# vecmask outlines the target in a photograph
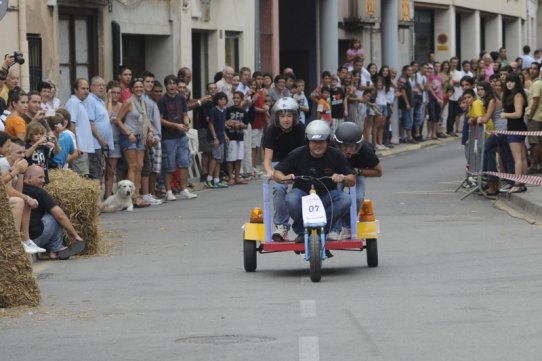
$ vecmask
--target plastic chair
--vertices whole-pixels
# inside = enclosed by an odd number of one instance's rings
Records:
[[[200,163],[201,156],[199,151],[199,147],[198,132],[196,129],[190,129],[187,134],[189,141],[189,145],[190,153],[192,161],[192,165],[189,169],[189,174],[190,178],[200,178],[201,174],[201,161]]]

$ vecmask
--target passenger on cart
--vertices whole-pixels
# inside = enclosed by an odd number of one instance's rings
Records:
[[[285,97],[278,100],[273,107],[272,116],[272,124],[266,131],[264,135],[263,145],[264,149],[264,159],[263,164],[266,172],[269,177],[273,177],[273,168],[287,156],[294,149],[306,144],[305,139],[305,127],[299,120],[299,107],[297,102],[292,98]],[[289,215],[285,200],[289,185],[285,184],[273,182],[273,197],[274,213],[273,222],[275,225],[275,230],[272,235],[273,241],[283,241],[287,239],[288,232],[290,228],[289,221]]]
[[[365,177],[381,177],[383,172],[379,159],[375,153],[373,146],[369,143],[363,140],[361,128],[356,124],[352,122],[344,122],[338,126],[334,135],[334,144],[343,154],[348,160],[356,175],[356,195],[357,211],[363,205],[365,194]],[[341,227],[341,231],[338,240],[346,240],[351,239],[350,212],[347,212],[339,222]]]

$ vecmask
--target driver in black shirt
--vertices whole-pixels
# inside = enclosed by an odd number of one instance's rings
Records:
[[[308,141],[308,145],[295,149],[282,161],[276,166],[272,177],[279,182],[294,180],[293,188],[286,196],[286,203],[290,216],[293,220],[292,229],[297,235],[295,242],[304,242],[303,231],[304,231],[301,197],[308,195],[312,182],[296,179],[295,176],[310,176],[318,178],[326,176],[331,178],[313,182],[315,189],[323,204],[326,211],[327,223],[323,230],[329,235],[327,240],[337,240],[338,238],[329,236],[338,233],[339,220],[348,212],[351,202],[350,196],[338,189],[338,183],[349,187],[355,185],[356,180],[354,172],[341,152],[334,148],[329,147],[331,132],[329,125],[324,120],[313,120],[306,128],[305,134]]]

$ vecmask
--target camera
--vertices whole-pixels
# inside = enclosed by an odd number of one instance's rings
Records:
[[[25,60],[23,56],[23,53],[18,51],[14,51],[13,55],[14,61],[20,65],[24,64],[25,62]]]
[[[52,142],[53,140],[53,138],[49,136],[46,137],[46,138],[48,142]]]

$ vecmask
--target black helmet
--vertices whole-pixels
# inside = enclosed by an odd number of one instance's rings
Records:
[[[356,152],[360,149],[363,137],[362,130],[356,123],[350,122],[346,121],[348,122],[344,122],[337,127],[334,136],[334,141],[336,145],[340,148],[341,145],[356,145],[355,152]]]

